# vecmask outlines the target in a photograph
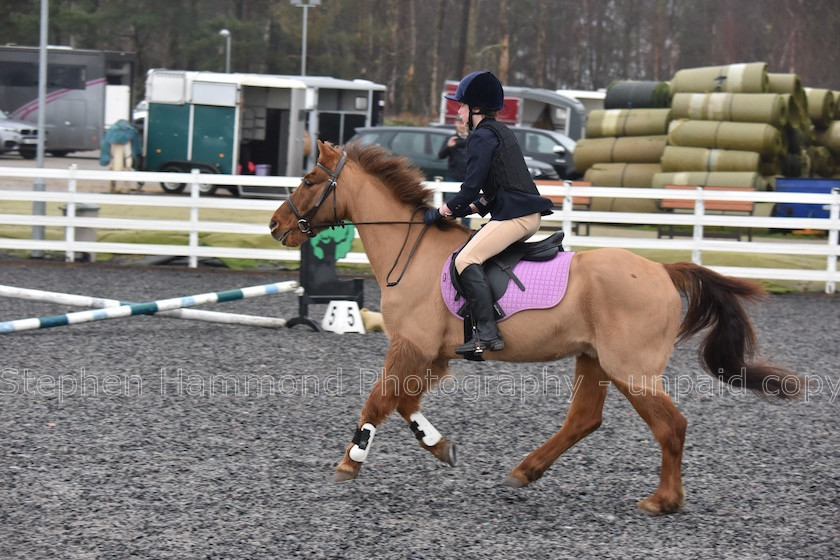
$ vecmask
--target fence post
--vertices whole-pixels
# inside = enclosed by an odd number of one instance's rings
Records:
[[[75,195],[77,191],[77,182],[75,178],[76,164],[69,165],[69,173],[67,190],[69,194],[65,214],[68,219],[68,224],[65,229],[65,238],[68,248],[65,252],[65,262],[74,262],[75,258],[75,251],[72,244],[75,240],[75,227],[74,222],[76,214],[76,210]]]
[[[828,295],[834,293],[836,288],[836,282],[833,278],[837,277],[837,254],[827,256],[827,271],[830,279],[826,282],[825,291]],[[832,202],[831,202],[829,219],[833,221],[840,219],[840,188],[834,188],[832,191]],[[833,228],[828,231],[828,243],[830,248],[836,248],[838,244],[838,229]]]
[[[693,229],[692,262],[698,265],[702,265],[702,260],[700,244],[703,240],[703,222],[705,207],[703,198],[704,190],[702,186],[696,186],[697,197],[695,200],[694,212],[696,220]]]
[[[199,180],[199,170],[195,168],[191,170],[190,196],[192,204],[190,208],[189,252],[188,257],[188,266],[191,268],[197,268],[198,264],[197,247],[198,249],[198,217],[199,213],[198,204],[200,195]]]
[[[444,196],[440,188],[440,184],[442,181],[442,177],[436,175],[434,179],[435,184],[435,188],[433,196],[433,205],[438,208],[442,206],[444,202]]]
[[[571,182],[565,180],[563,184],[565,190],[562,207],[563,217],[563,226],[564,238],[568,239],[571,236],[573,229],[571,217],[571,213],[573,210],[573,198],[570,191],[571,187]]]

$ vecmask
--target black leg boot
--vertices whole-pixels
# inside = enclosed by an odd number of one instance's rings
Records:
[[[454,352],[461,355],[473,352],[480,352],[486,349],[496,351],[504,349],[504,345],[494,317],[492,293],[482,265],[473,264],[466,267],[459,275],[460,283],[472,313],[476,327],[473,339],[457,347]]]

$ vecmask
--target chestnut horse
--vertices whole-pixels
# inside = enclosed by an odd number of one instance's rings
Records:
[[[573,256],[566,295],[554,308],[524,311],[511,316],[499,325],[506,346],[499,352],[485,352],[485,359],[518,362],[552,361],[572,356],[576,359],[573,399],[561,429],[510,472],[505,483],[518,488],[538,480],[562,453],[600,426],[602,409],[610,382],[623,393],[650,428],[662,451],[660,482],[654,494],[636,504],[642,511],[654,514],[673,512],[682,506],[684,495],[680,469],[687,422],[665,390],[661,378],[676,341],[710,327],[700,349],[703,367],[726,382],[782,398],[795,396],[784,387],[798,375],[788,369],[756,359],[756,335],[741,302],[755,300],[765,293],[757,283],[723,276],[693,263],[658,264],[622,249],[580,251]],[[364,405],[356,434],[335,471],[337,482],[356,477],[378,427],[396,410],[411,426],[422,447],[452,466],[455,462],[455,443],[441,435],[420,412],[422,393],[446,377],[455,346],[463,341],[463,323],[446,309],[439,284],[444,261],[469,238],[469,230],[453,222],[424,227],[421,217],[432,200],[432,192],[423,186],[423,172],[377,146],[349,145],[344,149],[319,141],[320,159],[291,196],[274,213],[270,222],[271,235],[285,246],[299,246],[318,231],[345,220],[355,223],[382,293],[381,310],[390,343],[382,373]],[[683,321],[681,292],[689,301]]]

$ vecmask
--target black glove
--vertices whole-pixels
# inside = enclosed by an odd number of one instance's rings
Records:
[[[477,213],[482,217],[486,215],[489,211],[488,206],[484,202],[482,197],[473,203],[475,207]]]
[[[438,208],[433,208],[426,211],[423,220],[426,225],[430,225],[435,223],[444,219]]]

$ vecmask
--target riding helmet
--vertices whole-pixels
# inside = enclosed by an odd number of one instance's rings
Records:
[[[454,95],[445,95],[447,99],[454,100],[472,107],[479,107],[491,111],[498,111],[503,107],[504,97],[502,85],[496,76],[488,70],[472,72],[462,78]]]

